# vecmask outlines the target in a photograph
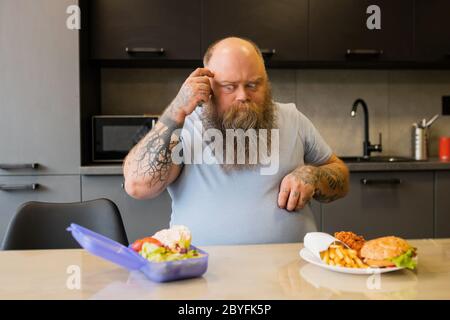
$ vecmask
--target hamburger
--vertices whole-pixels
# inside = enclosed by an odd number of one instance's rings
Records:
[[[360,254],[366,264],[372,267],[401,267],[410,269],[414,269],[418,263],[413,259],[416,255],[416,248],[411,246],[402,238],[391,236],[374,239],[366,242],[365,242],[361,249]]]

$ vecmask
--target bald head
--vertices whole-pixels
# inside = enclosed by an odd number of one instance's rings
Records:
[[[230,68],[237,71],[241,70],[245,67],[248,71],[257,72],[266,77],[266,72],[263,59],[260,51],[254,43],[239,38],[231,37],[222,40],[213,45],[209,57],[205,54],[205,66],[214,72],[216,71],[220,72]]]
[[[228,37],[217,41],[211,44],[208,48],[204,56],[203,62],[205,67],[208,65],[213,53],[218,51],[221,54],[233,52],[236,53],[240,53],[246,56],[257,60],[264,65],[264,62],[262,54],[258,46],[253,41],[237,37]]]

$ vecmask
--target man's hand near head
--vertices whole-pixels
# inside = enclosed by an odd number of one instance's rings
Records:
[[[144,199],[153,198],[160,194],[171,183],[178,177],[181,171],[181,165],[177,165],[172,162],[172,150],[179,142],[179,136],[175,134],[176,130],[182,128],[186,117],[194,111],[199,104],[208,102],[212,92],[209,79],[215,76],[208,68],[198,68],[190,74],[181,87],[177,95],[171,103],[166,109],[154,127],[139,143],[134,146],[125,159],[123,167],[125,182],[125,190],[131,196],[138,199]]]
[[[178,124],[183,124],[186,117],[193,112],[198,105],[209,101],[212,91],[210,83],[210,78],[214,78],[214,74],[207,68],[198,68],[190,74],[181,87],[177,95],[162,116],[160,121],[164,121],[168,118]]]
[[[349,188],[349,172],[347,167],[334,153],[325,164],[317,167],[308,165],[304,165],[300,166],[284,177],[281,183],[278,198],[278,206],[289,211],[301,209],[313,198],[320,202],[330,202],[345,196]]]

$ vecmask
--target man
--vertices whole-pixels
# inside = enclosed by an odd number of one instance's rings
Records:
[[[183,224],[191,229],[195,243],[200,245],[253,243],[296,242],[302,241],[304,233],[317,230],[308,202],[313,198],[321,202],[329,202],[345,196],[348,191],[349,172],[344,163],[334,155],[310,121],[292,104],[280,104],[272,101],[270,85],[261,53],[253,42],[230,36],[211,45],[204,56],[204,68],[198,68],[186,80],[175,98],[164,112],[155,126],[130,152],[124,162],[125,191],[136,199],[154,198],[167,188],[172,199],[172,209],[171,224]],[[235,157],[232,163],[178,163],[173,162],[176,148],[181,145],[184,158],[193,150],[193,138],[202,138],[202,132],[196,122],[223,132],[233,129],[262,129],[277,130],[276,139],[257,137],[258,142],[265,141],[269,145],[276,143],[277,148],[270,148],[279,158],[279,166],[275,173],[265,175],[254,169],[262,165],[249,163],[249,142],[245,148],[245,163],[238,164]],[[225,150],[237,152],[235,140],[230,147],[227,143]]]

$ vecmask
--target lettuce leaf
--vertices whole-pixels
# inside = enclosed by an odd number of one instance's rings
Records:
[[[197,250],[190,250],[183,254],[182,253],[174,252],[167,248],[163,247],[159,247],[151,243],[145,243],[140,251],[140,255],[150,261],[155,262],[159,262],[174,261],[183,260],[191,258],[196,258],[200,256]]]
[[[401,267],[410,269],[412,270],[416,268],[417,264],[417,262],[413,259],[415,255],[415,248],[410,248],[407,252],[397,257],[390,259],[397,267]]]

